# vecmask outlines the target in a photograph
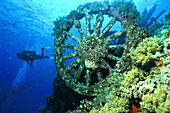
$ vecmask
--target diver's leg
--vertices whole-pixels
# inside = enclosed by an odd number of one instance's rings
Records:
[[[30,60],[26,60],[26,62],[30,65],[32,64],[28,61]]]
[[[26,61],[30,66],[32,69],[32,64],[30,60],[26,60]],[[29,63],[29,61],[30,61],[30,62]]]
[[[41,51],[41,57],[44,57],[44,49],[46,48],[42,48]]]
[[[33,68],[33,62],[34,60],[32,58],[30,65],[31,68]]]
[[[48,56],[44,56],[44,58],[51,58]]]

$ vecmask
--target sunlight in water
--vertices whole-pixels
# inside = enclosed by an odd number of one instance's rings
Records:
[[[15,79],[14,80],[12,85],[12,89],[15,89],[19,87],[19,85],[20,85],[25,82],[25,76],[27,69],[27,65],[29,65],[25,62],[24,61],[20,68]]]

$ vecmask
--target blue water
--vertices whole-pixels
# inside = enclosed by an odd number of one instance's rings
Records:
[[[33,62],[34,69],[30,68],[30,66],[22,60],[18,59],[16,56],[17,52],[19,52],[25,49],[29,49],[36,50],[36,54],[41,54],[41,47],[52,47],[45,50],[45,55],[53,56],[53,41],[55,37],[51,36],[54,27],[53,22],[57,18],[65,16],[69,14],[72,10],[76,10],[76,7],[87,2],[92,2],[96,0],[1,0],[0,5],[0,113],[34,113],[42,106],[46,106],[46,96],[52,95],[52,83],[56,75],[57,71],[55,65],[54,59],[47,59],[37,60]],[[142,13],[145,8],[150,9],[153,5],[158,4],[157,9],[152,16],[156,16],[161,10],[166,9],[166,11],[157,21],[163,20],[164,16],[166,12],[170,11],[170,3],[165,0],[134,0],[138,10]],[[97,1],[103,1],[99,0]]]

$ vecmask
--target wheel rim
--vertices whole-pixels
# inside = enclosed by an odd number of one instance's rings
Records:
[[[56,21],[54,30],[56,34],[54,49],[54,55],[58,72],[67,85],[75,91],[82,95],[96,96],[99,93],[110,86],[109,80],[114,74],[114,68],[112,68],[106,59],[112,60],[118,63],[114,63],[118,66],[121,59],[129,48],[130,48],[129,44],[126,40],[126,44],[116,45],[109,45],[109,42],[113,40],[126,33],[127,36],[131,35],[131,31],[135,28],[134,22],[129,18],[124,18],[120,15],[118,10],[110,6],[108,2],[99,3],[97,10],[93,9],[89,9],[90,6],[96,6],[96,2],[89,5],[79,6],[77,11],[72,11],[68,16]],[[105,36],[116,22],[116,21],[120,21],[125,27],[125,28],[118,32],[110,36],[106,37]],[[103,15],[107,15],[113,17],[103,30],[100,32],[102,24],[104,19]],[[125,48],[121,58],[109,53],[109,49],[110,50],[124,49]],[[82,38],[80,39],[69,33],[69,31],[73,26],[74,24]],[[85,16],[86,24],[86,34],[82,31],[80,20]],[[90,20],[92,19],[93,14],[97,15],[96,19],[96,23],[94,25],[94,31],[92,32],[90,24]],[[78,46],[70,44],[63,44],[68,38],[68,36],[78,43]],[[67,59],[76,57],[76,60],[67,67],[65,65],[66,58]],[[62,55],[65,52],[65,48],[70,48],[68,49],[76,50],[76,52],[65,56]],[[103,69],[108,72],[106,75],[103,75],[103,72],[99,72]],[[126,39],[127,40],[128,36]]]

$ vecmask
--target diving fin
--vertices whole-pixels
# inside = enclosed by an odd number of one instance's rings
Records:
[[[50,59],[54,59],[54,57],[50,57]]]
[[[43,47],[46,49],[50,49],[52,47]]]

